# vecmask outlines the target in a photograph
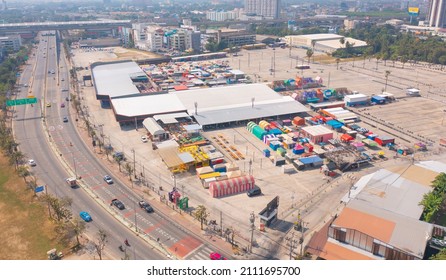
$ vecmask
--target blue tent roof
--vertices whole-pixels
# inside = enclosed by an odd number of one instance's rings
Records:
[[[309,156],[311,157],[306,157],[298,159],[304,164],[310,164],[318,162],[322,162],[322,159],[318,156]]]

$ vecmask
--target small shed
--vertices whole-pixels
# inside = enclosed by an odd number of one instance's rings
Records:
[[[317,125],[315,126],[303,127],[301,131],[301,132],[305,137],[309,138],[311,142],[315,143],[326,142],[331,139],[333,138],[333,131],[321,125]]]
[[[386,101],[387,100],[383,97],[379,96],[372,96],[371,98],[371,102],[373,103],[380,104],[384,104]]]
[[[343,134],[340,138],[341,141],[345,143],[347,143],[354,140],[354,139],[351,135],[347,134]]]
[[[374,141],[380,145],[383,146],[385,146],[390,143],[394,143],[395,142],[395,138],[384,135],[379,135],[381,136],[375,137]]]
[[[154,118],[147,118],[143,121],[143,125],[145,128],[149,133],[152,140],[157,141],[165,140],[169,139],[169,133],[164,130],[157,122]]]

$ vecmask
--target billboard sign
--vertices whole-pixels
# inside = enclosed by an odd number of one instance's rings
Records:
[[[409,7],[408,10],[409,15],[412,16],[418,16],[419,14],[419,8],[417,7]]]

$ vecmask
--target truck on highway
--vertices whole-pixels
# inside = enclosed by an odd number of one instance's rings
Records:
[[[77,181],[75,177],[69,177],[71,178],[67,178],[66,181],[68,185],[72,188],[78,187],[77,186]]]

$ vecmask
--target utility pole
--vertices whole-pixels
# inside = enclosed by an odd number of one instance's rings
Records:
[[[248,51],[248,68],[250,68],[250,54]]]
[[[223,236],[223,224],[222,211],[220,211],[220,235]]]
[[[135,212],[134,216],[135,224],[135,228],[137,235],[138,233],[137,218],[136,213],[136,208],[137,210],[136,205],[136,201],[134,201],[134,206]]]
[[[287,238],[287,239],[289,242],[289,247],[290,245],[289,252],[289,259],[292,260],[293,254],[294,249],[296,248],[296,243],[297,245],[298,240],[295,240],[294,237],[295,233],[293,232],[292,231],[292,236],[291,238]]]
[[[250,245],[249,252],[252,253],[253,240],[253,236],[255,228],[255,217],[254,212],[251,212],[249,220],[250,221],[251,233]]]
[[[133,171],[135,179],[137,178],[136,171],[136,164],[135,155],[135,151],[136,150],[132,149],[133,155]]]

